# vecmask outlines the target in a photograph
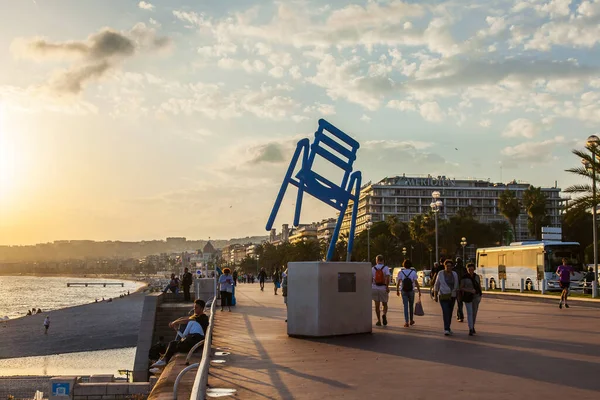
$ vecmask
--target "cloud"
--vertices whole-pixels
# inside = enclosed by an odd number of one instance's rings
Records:
[[[444,118],[444,114],[440,108],[437,102],[428,102],[420,105],[419,110],[421,115],[425,120],[433,122],[441,122]]]
[[[268,163],[282,163],[286,160],[285,153],[284,149],[282,145],[278,143],[270,143],[261,145],[250,148],[249,151],[252,155],[250,162],[251,164]]]
[[[363,114],[360,119],[362,121],[368,123],[372,120],[372,118],[364,114]]]
[[[502,155],[513,161],[525,161],[533,164],[546,162],[550,160],[554,149],[558,146],[566,142],[564,136],[557,136],[555,138],[539,142],[527,142],[514,146],[505,147],[501,152]]]
[[[542,130],[542,126],[531,121],[525,118],[520,118],[512,121],[508,124],[506,128],[502,134],[503,137],[510,137],[508,138],[519,137],[532,138],[538,135],[541,130]]]
[[[148,28],[142,23],[137,23],[129,32],[123,33],[109,28],[105,28],[94,34],[90,35],[86,41],[51,42],[43,38],[25,39],[21,38],[15,39],[11,45],[11,50],[14,56],[41,60],[57,58],[61,59],[68,58],[75,59],[75,64],[63,71],[56,71],[47,88],[59,94],[79,94],[90,81],[98,80],[124,60],[133,56],[140,50],[156,51],[167,48],[170,44],[170,39],[156,36],[154,29]]]
[[[141,1],[138,3],[138,7],[141,9],[149,11],[153,11],[155,8],[155,6],[145,1]]]

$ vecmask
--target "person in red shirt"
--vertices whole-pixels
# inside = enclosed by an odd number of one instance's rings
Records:
[[[569,308],[567,301],[570,285],[571,276],[574,275],[574,271],[573,267],[567,264],[567,259],[562,257],[562,265],[559,266],[556,273],[559,277],[560,283],[560,287],[562,288],[561,299],[559,303],[559,307],[561,310],[564,302],[565,307]]]

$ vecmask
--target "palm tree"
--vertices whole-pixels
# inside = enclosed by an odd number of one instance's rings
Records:
[[[514,192],[507,189],[507,190],[502,193],[499,198],[498,205],[501,214],[507,219],[511,226],[513,234],[513,238],[516,239],[516,222],[520,213],[520,207],[519,202]]]
[[[528,226],[530,234],[534,236],[539,240],[541,239],[541,228],[546,219],[546,195],[541,191],[541,187],[531,186],[523,192],[523,204],[528,216]]]
[[[600,164],[596,158],[591,154],[598,154],[598,150],[597,145],[591,143],[586,146],[587,151],[575,149],[571,152],[580,158],[582,163],[586,165],[568,169],[566,171],[584,178],[593,182],[594,178],[598,183],[598,175]],[[586,183],[587,184],[572,185],[565,189],[565,192],[580,195],[570,202],[569,207],[578,209],[587,210],[592,209],[594,205],[592,186]],[[596,208],[599,202],[596,200]]]

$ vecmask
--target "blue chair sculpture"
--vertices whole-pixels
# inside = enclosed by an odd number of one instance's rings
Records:
[[[293,223],[295,227],[299,225],[303,194],[307,193],[336,209],[340,213],[327,253],[326,261],[331,261],[335,251],[335,247],[347,207],[352,200],[353,205],[348,242],[346,261],[350,261],[353,244],[361,183],[361,171],[352,172],[353,164],[356,159],[356,153],[360,146],[358,142],[325,120],[320,119],[318,129],[315,133],[315,139],[311,146],[309,139],[303,139],[299,141],[282,184],[266,226],[267,231],[271,230],[289,184],[296,186],[298,190],[295,213]],[[314,162],[318,155],[343,171],[342,181],[339,185],[332,182],[313,170]],[[300,155],[302,155],[301,167],[298,173],[293,177]]]

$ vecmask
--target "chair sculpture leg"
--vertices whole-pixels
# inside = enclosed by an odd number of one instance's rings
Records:
[[[304,178],[302,173],[299,178],[297,198],[296,201],[296,205],[293,223],[294,226],[298,226],[300,222],[300,217],[302,205],[303,196],[304,192]],[[305,170],[304,169],[308,162],[309,149],[310,143],[308,139],[303,139],[304,142],[302,144],[305,148],[302,159],[301,170]]]
[[[340,212],[340,215],[337,222],[330,242],[326,259],[326,261],[331,261],[335,253],[335,247],[339,236],[339,232],[343,221],[345,207],[343,207]]]
[[[308,151],[309,141],[308,139],[303,139],[298,142],[296,150],[293,156],[279,192],[274,205],[266,226],[266,230],[270,231],[273,225],[278,212],[282,202],[288,185],[291,182],[291,178],[298,161],[300,154],[303,150],[306,152]]]
[[[361,178],[361,173],[357,171],[351,175],[349,186],[348,186],[350,191],[354,187],[355,192],[354,196],[353,207],[350,224],[350,229],[348,241],[346,261],[350,263],[352,253],[356,224],[356,219],[358,211],[358,206],[360,198]]]

